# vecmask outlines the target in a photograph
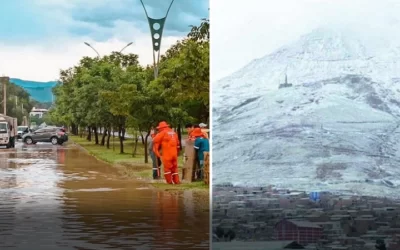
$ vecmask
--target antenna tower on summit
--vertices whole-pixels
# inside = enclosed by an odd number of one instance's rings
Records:
[[[294,85],[290,83],[288,83],[287,73],[285,71],[285,82],[279,85],[279,89],[284,88],[292,87]]]

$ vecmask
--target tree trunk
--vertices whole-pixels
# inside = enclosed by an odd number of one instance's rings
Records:
[[[73,135],[78,135],[77,127],[75,123],[72,123],[71,126],[71,131]]]
[[[82,129],[80,131],[80,138],[83,138],[84,132],[86,130]]]
[[[92,129],[89,125],[88,127],[88,131],[87,140],[90,141],[91,141],[92,135]]]
[[[123,154],[124,152],[124,146],[123,142],[124,142],[123,134],[123,130],[122,126],[119,126],[118,133],[118,135],[120,143],[120,154]]]
[[[111,132],[111,128],[110,126],[107,130],[108,134],[106,146],[107,146],[107,149],[110,149],[110,144]]]
[[[122,140],[126,140],[125,139],[126,130],[125,127],[122,127],[121,131],[122,129]]]
[[[139,141],[138,136],[136,132],[135,137],[135,142],[133,151],[132,156],[133,157],[135,157],[137,152],[138,139]]]
[[[99,144],[98,129],[98,127],[96,126],[92,127],[94,128],[95,144],[98,145]]]
[[[178,135],[179,144],[180,146],[180,150],[181,150],[183,149],[182,142],[181,126],[181,125],[179,122],[177,129]]]
[[[105,145],[105,141],[107,134],[107,129],[105,128],[104,127],[101,141],[101,146],[104,146]]]
[[[139,126],[138,130],[139,128],[139,131],[141,139],[143,146],[145,143],[145,141],[144,136],[142,132],[142,130]]]
[[[148,143],[148,138],[150,134],[151,130],[149,130],[145,137],[144,147],[145,163],[148,163],[148,149],[147,151]]]
[[[140,134],[143,146],[145,144],[145,140],[144,136],[142,132],[140,132]]]

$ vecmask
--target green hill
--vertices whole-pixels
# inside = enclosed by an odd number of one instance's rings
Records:
[[[44,103],[45,102],[52,102],[53,97],[52,92],[52,88],[58,83],[55,81],[45,82],[41,82],[25,80],[20,79],[16,78],[10,78],[10,81],[18,86],[19,86],[26,90],[31,96],[31,98],[35,99],[36,101]]]

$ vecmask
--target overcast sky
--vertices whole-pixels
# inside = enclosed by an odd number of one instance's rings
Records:
[[[373,28],[378,35],[381,30],[389,24],[397,29],[396,33],[400,33],[400,23],[398,18],[400,11],[400,1],[392,0],[246,0],[210,0],[211,38],[211,83],[235,72],[253,60],[264,56],[320,26],[355,27],[366,32]]]
[[[140,62],[144,65],[152,63],[152,52],[150,32],[145,14],[139,0],[5,0],[0,3],[0,75],[6,75],[27,80],[50,81],[58,78],[59,70],[70,67],[77,63],[82,56],[96,56],[95,52],[83,44],[86,40],[102,55],[121,49],[129,42],[135,42],[132,46],[128,48],[123,52],[138,54]],[[208,0],[175,0],[165,25],[162,43],[162,52],[189,32],[189,25],[199,25],[201,18],[208,17]],[[163,18],[171,0],[142,0],[148,9],[149,16],[155,18]]]

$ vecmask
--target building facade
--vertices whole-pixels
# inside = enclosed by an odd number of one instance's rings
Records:
[[[32,116],[36,116],[40,118],[41,118],[49,111],[46,109],[38,109],[34,107],[33,107],[31,112],[30,113],[31,118]]]
[[[284,219],[279,222],[275,225],[274,232],[274,239],[281,241],[288,240],[295,241],[301,244],[306,244],[315,243],[322,238],[323,234],[323,229],[322,227],[311,222],[305,221],[288,220]]]

